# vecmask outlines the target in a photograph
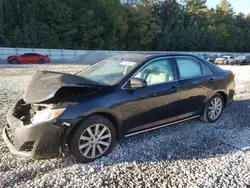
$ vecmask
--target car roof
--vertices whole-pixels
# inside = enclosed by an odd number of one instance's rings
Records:
[[[140,63],[144,62],[144,61],[153,59],[158,58],[164,57],[181,56],[185,56],[199,58],[198,55],[182,53],[163,53],[159,54],[145,53],[130,53],[126,54],[121,54],[109,57],[112,59],[119,58],[119,59],[123,59],[129,61],[134,61]]]
[[[151,54],[150,58],[166,57],[175,56],[181,56],[194,57],[196,58],[199,57],[203,56],[199,54],[194,54],[180,53],[167,53],[163,54]]]
[[[25,53],[22,55],[40,55],[40,54],[32,52],[30,53]]]

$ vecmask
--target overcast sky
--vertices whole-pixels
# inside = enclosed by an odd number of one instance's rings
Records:
[[[250,0],[228,0],[231,4],[234,9],[234,11],[238,13],[239,12],[244,12],[242,13],[246,14],[250,13]],[[207,0],[207,4],[209,8],[213,7],[217,7],[215,6],[220,3],[220,0]]]

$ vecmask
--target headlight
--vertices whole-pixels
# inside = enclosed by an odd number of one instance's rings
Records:
[[[32,123],[34,124],[47,121],[54,119],[60,115],[61,114],[62,114],[65,109],[66,108],[62,108],[60,109],[51,109],[42,111],[38,111],[33,117],[31,120]]]

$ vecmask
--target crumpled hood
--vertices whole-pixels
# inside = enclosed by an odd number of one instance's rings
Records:
[[[23,97],[24,101],[27,103],[37,103],[45,101],[54,97],[56,93],[60,88],[65,87],[98,87],[96,83],[78,76],[74,75],[48,71],[38,71],[34,73],[34,74]]]

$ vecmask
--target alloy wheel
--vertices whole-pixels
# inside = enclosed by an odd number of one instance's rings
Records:
[[[84,130],[79,139],[79,149],[81,154],[85,157],[91,159],[96,158],[102,155],[109,147],[111,143],[111,132],[108,127],[102,124],[94,124]]]
[[[215,97],[210,103],[209,107],[208,108],[208,114],[209,118],[211,118],[213,120],[217,119],[220,115],[222,111],[223,105],[221,98],[217,97]]]
[[[12,62],[14,63],[12,64],[18,64],[18,61],[14,59]]]

